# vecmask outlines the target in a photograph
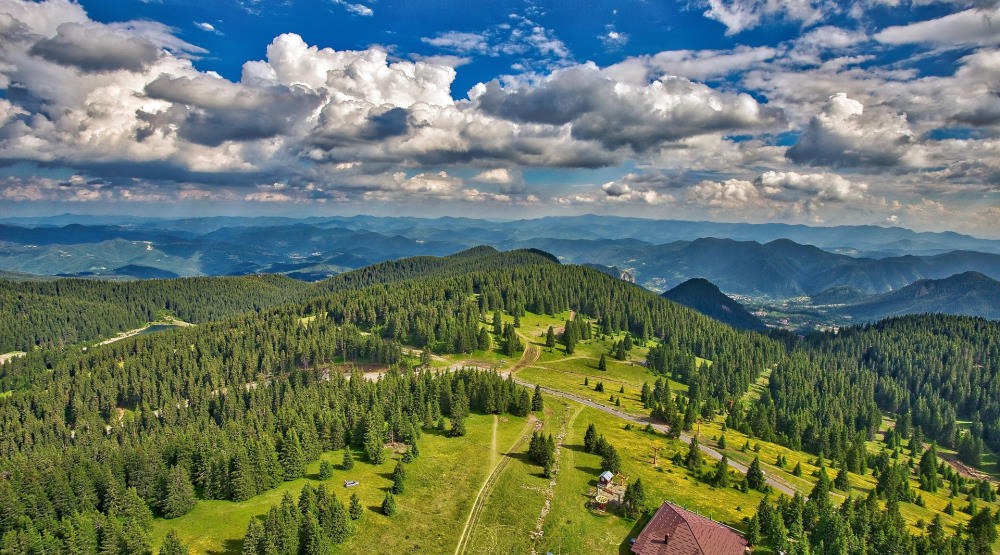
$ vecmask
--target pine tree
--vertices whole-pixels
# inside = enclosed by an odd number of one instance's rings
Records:
[[[833,486],[837,489],[843,491],[849,491],[850,488],[848,472],[847,466],[845,461],[841,461],[841,464],[838,473],[833,482]]]
[[[921,489],[930,492],[936,492],[939,484],[938,473],[938,464],[935,446],[932,444],[921,456],[919,464],[919,480]]]
[[[711,480],[712,485],[719,488],[725,488],[729,485],[728,462],[727,456],[723,455],[721,459],[718,461],[715,472]]]
[[[685,465],[690,469],[697,470],[701,467],[702,461],[702,454],[699,445],[697,435],[691,438],[687,455],[685,459]]]
[[[617,473],[621,471],[621,462],[618,454],[615,448],[608,443],[602,454],[601,467],[602,472],[607,471],[614,473]]]
[[[300,555],[325,555],[329,552],[329,548],[321,528],[316,518],[311,512],[306,512],[301,518],[299,548]]]
[[[392,493],[397,495],[404,492],[406,472],[403,462],[398,462],[394,469],[392,477],[393,479]]]
[[[288,481],[304,476],[304,471],[305,463],[299,437],[295,429],[290,429],[282,443],[279,457],[283,472],[283,480]]]
[[[328,460],[322,460],[319,466],[319,471],[318,475],[320,480],[327,480],[333,477],[334,470],[333,466]]]
[[[545,344],[547,348],[553,348],[556,344],[556,340],[553,327],[549,326],[546,333],[546,337]]]
[[[606,357],[604,353],[602,353],[598,364],[598,370],[603,371],[607,371],[607,364]]]
[[[349,516],[353,520],[357,520],[362,517],[363,511],[363,507],[360,500],[358,495],[355,491],[350,498]]]
[[[381,508],[383,515],[390,517],[395,515],[397,511],[396,501],[391,491],[388,491],[382,503]]]
[[[532,411],[538,411],[543,410],[544,402],[540,386],[536,384],[532,398]]]
[[[176,530],[171,529],[164,539],[159,551],[159,555],[188,555],[189,551],[186,545],[178,537]]]
[[[759,544],[761,539],[761,534],[760,523],[756,514],[750,519],[745,536],[749,546],[753,547]]]
[[[635,519],[641,515],[645,508],[645,492],[640,477],[635,482],[631,483],[627,486],[623,499],[623,507],[626,518]]]
[[[584,439],[584,443],[585,451],[589,453],[593,453],[596,445],[597,437],[597,433],[595,425],[592,423],[590,423],[585,433]]]
[[[185,469],[178,465],[171,468],[170,473],[164,485],[164,490],[160,502],[161,514],[166,518],[176,518],[189,512],[197,503],[193,487]]]
[[[242,555],[256,555],[264,552],[263,545],[265,537],[265,530],[260,520],[256,518],[251,518],[250,522],[244,536],[242,551]]]
[[[765,476],[761,468],[759,457],[755,456],[755,457],[749,466],[746,476],[748,487],[762,492],[766,483]]]
[[[363,440],[365,452],[368,461],[373,464],[378,465],[384,461],[384,421],[381,415],[381,408],[376,406],[370,411],[365,419],[365,426]]]
[[[354,465],[354,461],[351,449],[346,447],[343,454],[342,466],[341,464],[343,470],[351,470]]]

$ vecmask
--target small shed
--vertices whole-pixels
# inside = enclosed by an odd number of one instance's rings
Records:
[[[606,471],[599,475],[599,484],[608,484],[612,482],[614,478],[614,474],[610,471]]]

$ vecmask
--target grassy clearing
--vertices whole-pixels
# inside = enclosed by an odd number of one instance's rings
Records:
[[[742,518],[752,516],[762,496],[759,492],[743,493],[733,488],[715,488],[696,479],[693,472],[673,464],[669,459],[676,452],[687,453],[687,445],[658,434],[648,434],[640,429],[624,430],[624,421],[590,407],[582,407],[564,443],[551,511],[546,520],[538,551],[558,553],[609,553],[627,549],[629,538],[637,536],[644,524],[619,517],[611,511],[605,513],[588,508],[588,492],[595,486],[600,467],[600,456],[584,452],[582,442],[587,427],[591,422],[616,447],[622,460],[623,472],[631,481],[641,477],[647,493],[647,503],[654,508],[667,499],[735,527],[743,527]],[[652,445],[662,446],[657,467],[652,466]],[[714,462],[703,465],[703,471],[714,467]]]
[[[747,464],[758,454],[763,468],[768,475],[779,477],[807,496],[817,481],[813,474],[817,472],[816,457],[800,451],[795,451],[779,445],[750,438],[732,429],[725,431],[727,449],[718,449],[718,438],[722,433],[721,424],[722,416],[710,421],[703,422],[701,436],[703,442],[724,453],[731,459]],[[919,490],[919,483],[911,474],[910,483],[914,491],[924,499],[925,507],[910,503],[900,503],[900,512],[913,534],[923,534],[925,530],[917,524],[931,522],[936,513],[940,513],[946,528],[952,531],[959,523],[966,523],[971,516],[960,511],[968,505],[967,495],[961,494],[951,498],[949,489],[941,488],[935,493]],[[875,487],[877,480],[869,471],[864,475],[849,473],[851,492],[833,491],[830,499],[836,504],[842,502],[848,494],[857,497],[866,497]],[[908,449],[903,448],[897,461],[905,465],[912,459],[915,466],[922,452],[913,457]],[[871,453],[880,452],[884,444],[879,440],[868,442],[868,448]],[[774,464],[779,453],[789,461],[783,469]],[[978,507],[988,506],[994,513],[1000,505],[977,500]],[[827,459],[827,472],[832,481],[839,470],[830,467],[832,463]],[[791,472],[797,463],[802,465],[802,477],[795,477]],[[954,517],[942,512],[950,502],[956,510]],[[752,448],[746,452],[740,451],[748,438]],[[759,453],[753,450],[759,445]]]
[[[512,453],[512,459],[498,480],[484,507],[475,529],[471,531],[468,553],[481,554],[508,553],[526,553],[531,551],[533,544],[531,534],[544,505],[550,481],[543,476],[540,467],[528,459],[525,445],[516,453]],[[572,415],[567,413],[567,404],[559,399],[547,398],[545,409],[536,413],[543,422],[542,433],[557,435],[559,430]]]
[[[388,457],[384,464],[376,466],[361,461],[362,455],[356,454],[356,464],[351,471],[339,470],[343,452],[326,452],[321,457],[334,463],[337,469],[326,485],[346,503],[351,493],[357,492],[367,510],[347,542],[337,547],[339,552],[350,553],[452,552],[481,483],[490,472],[493,440],[493,416],[473,414],[467,420],[468,435],[461,438],[450,438],[438,433],[425,433],[420,440],[421,456],[408,466],[407,492],[397,497],[399,513],[390,519],[377,512],[386,491],[391,485],[391,474],[399,456]],[[195,553],[239,553],[246,528],[251,518],[263,514],[289,490],[296,498],[304,483],[320,484],[315,478],[320,461],[315,461],[307,467],[307,478],[284,483],[277,488],[241,503],[226,501],[203,500],[188,514],[173,520],[155,519],[152,544],[157,548],[172,527]],[[496,443],[499,449],[507,449],[525,427],[525,419],[505,416],[498,422]],[[358,480],[362,484],[349,490],[342,487],[345,479]]]

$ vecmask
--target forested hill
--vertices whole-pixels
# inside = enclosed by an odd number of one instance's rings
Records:
[[[693,278],[661,294],[663,297],[694,309],[708,316],[738,328],[759,331],[765,330],[766,326],[758,318],[746,311],[744,307],[738,302],[721,292],[717,286],[702,278]]]
[[[0,352],[15,350],[28,350],[36,346],[58,346],[110,337],[153,320],[159,311],[170,311],[184,322],[201,323],[254,311],[306,298],[312,289],[311,285],[279,275],[196,278],[115,282],[79,279],[65,279],[43,282],[22,282],[0,281]]]
[[[761,438],[816,453],[838,454],[851,469],[862,463],[863,445],[882,425],[882,411],[892,412],[903,425],[898,427],[903,439],[914,438],[956,448],[968,464],[977,465],[984,441],[996,451],[1000,445],[1000,322],[970,317],[938,315],[915,315],[888,319],[870,325],[842,329],[837,333],[816,333],[793,346],[789,356],[776,366],[770,377],[769,389],[760,401],[729,413],[729,425]],[[958,420],[971,420],[970,433],[962,433]]]
[[[497,264],[497,268],[410,279],[333,292],[310,300],[167,333],[135,337],[81,352],[43,348],[0,366],[0,473],[1,537],[14,552],[36,543],[49,552],[71,551],[76,541],[102,545],[110,553],[146,552],[151,513],[171,517],[190,511],[196,494],[204,498],[243,500],[303,474],[304,464],[325,451],[353,444],[375,460],[388,440],[414,443],[424,425],[450,414],[452,433],[461,435],[461,420],[471,410],[487,413],[527,415],[527,392],[495,374],[480,372],[401,374],[392,372],[379,383],[326,374],[337,358],[394,365],[403,362],[403,345],[419,346],[445,355],[498,346],[515,353],[522,345],[511,324],[493,333],[484,323],[493,312],[557,314],[572,309],[578,314],[571,329],[628,332],[637,339],[663,338],[649,356],[661,372],[669,365],[679,378],[690,382],[689,394],[710,400],[742,395],[761,370],[781,356],[782,346],[759,334],[739,331],[636,287],[587,268],[529,261],[517,267],[486,251],[482,257],[459,256],[446,264]],[[691,354],[714,360],[711,366],[678,368],[674,361],[693,360]]]
[[[977,272],[966,272],[937,280],[920,280],[898,290],[864,299],[854,304],[849,304],[841,309],[843,313],[848,314],[860,321],[870,321],[897,315],[925,313],[944,313],[961,315],[980,316],[991,319],[1000,319],[1000,282]]]
[[[535,249],[521,249],[501,252],[489,246],[479,246],[444,257],[420,256],[378,263],[338,275],[318,283],[317,287],[321,290],[332,291],[351,289],[409,279],[453,275],[475,271],[485,271],[520,266],[542,264],[559,264],[558,260],[551,254]]]
[[[330,292],[401,280],[535,264],[558,264],[551,255],[533,249],[499,252],[490,247],[478,247],[444,257],[417,257],[385,262],[343,274],[316,284],[310,284],[278,275],[257,275],[237,277],[208,277],[118,282],[78,279],[63,279],[52,281],[0,281],[0,353],[15,350],[28,350],[37,346],[58,346],[110,337],[152,320],[159,311],[170,311],[182,320],[193,323],[202,323],[303,300]]]

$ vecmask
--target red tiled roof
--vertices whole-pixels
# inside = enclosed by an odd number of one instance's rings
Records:
[[[665,502],[642,531],[631,548],[632,552],[641,555],[744,555],[747,545],[746,540],[733,529],[675,505],[669,502]]]

